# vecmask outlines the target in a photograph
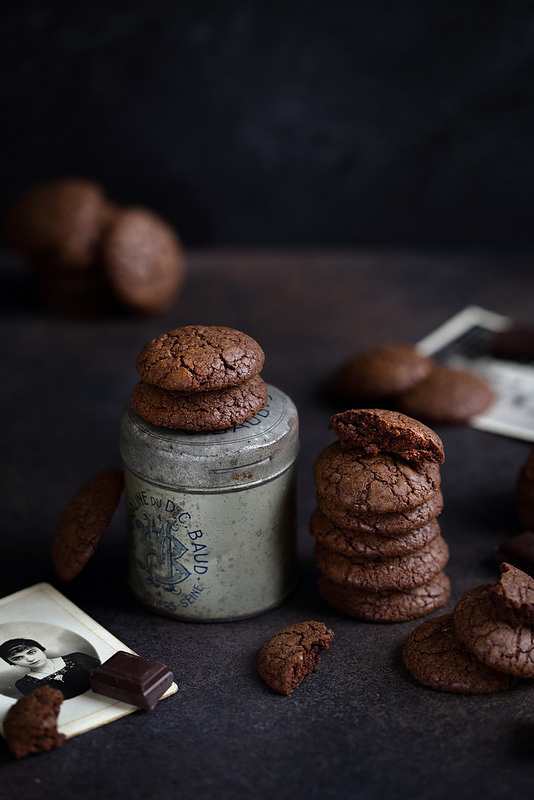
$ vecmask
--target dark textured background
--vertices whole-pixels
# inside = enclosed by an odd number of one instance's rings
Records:
[[[38,179],[71,172],[101,180],[114,200],[151,205],[177,226],[187,244],[236,243],[399,244],[523,248],[534,243],[531,219],[534,179],[533,147],[534,7],[530,2],[492,0],[432,2],[425,0],[325,0],[259,2],[255,0],[118,2],[104,0],[82,3],[23,0],[5,3],[0,13],[2,140],[1,212],[18,191]]]

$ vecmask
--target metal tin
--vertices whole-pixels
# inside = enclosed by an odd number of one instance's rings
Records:
[[[242,425],[216,432],[189,433],[155,426],[142,419],[129,406],[124,411],[121,424],[121,454],[124,466],[126,503],[129,539],[129,580],[132,590],[143,603],[158,613],[188,621],[220,621],[249,617],[263,612],[279,604],[294,587],[296,575],[296,460],[299,446],[297,410],[289,397],[273,386],[268,386],[269,398],[267,406]]]

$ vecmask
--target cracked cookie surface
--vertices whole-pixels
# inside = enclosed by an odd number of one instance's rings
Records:
[[[330,549],[349,556],[374,558],[398,556],[413,552],[427,544],[440,534],[440,526],[436,519],[432,519],[428,524],[405,533],[388,536],[371,532],[359,532],[339,526],[319,509],[315,509],[310,520],[310,531],[316,540]]]
[[[408,511],[422,504],[438,491],[441,479],[438,463],[417,464],[389,454],[363,455],[356,451],[343,449],[337,440],[327,446],[319,455],[315,462],[313,471],[318,493],[335,502],[358,513],[396,513]]]
[[[262,646],[258,658],[258,672],[261,678],[274,690],[287,696],[300,685],[304,677],[315,671],[319,665],[321,651],[328,650],[334,634],[324,623],[313,620],[292,624],[276,634]]]
[[[408,636],[403,649],[403,660],[407,669],[418,682],[433,689],[455,693],[475,695],[488,694],[509,689],[514,683],[513,678],[482,663],[465,647],[456,632],[452,614],[446,614],[423,622]]]
[[[266,405],[268,400],[268,389],[261,376],[257,375],[237,386],[219,390],[192,392],[177,392],[140,381],[133,391],[131,402],[132,407],[137,414],[154,425],[175,429],[194,431],[219,430],[239,425],[246,420],[252,417]]]
[[[364,621],[373,622],[394,623],[406,621],[424,616],[444,606],[450,597],[450,580],[444,572],[439,572],[432,579],[409,590],[399,591],[394,590],[377,592],[356,588],[348,584],[338,584],[323,574],[319,577],[317,587],[320,594],[328,604],[347,615]]]
[[[59,578],[64,581],[69,581],[76,577],[94,553],[99,542],[109,525],[118,504],[124,485],[124,478],[122,470],[112,468],[101,471],[89,478],[72,497],[65,508],[55,531],[51,546],[52,563]]]
[[[527,599],[522,610],[516,608],[516,613],[510,613],[517,601],[509,599],[505,600],[497,588],[500,584],[483,584],[465,593],[460,599],[453,612],[454,624],[458,636],[468,650],[487,666],[518,678],[534,678],[534,628],[531,623],[533,608],[532,601]],[[521,573],[529,581],[533,581],[525,573]]]
[[[237,385],[259,373],[263,366],[265,356],[263,351],[257,342],[248,335],[234,329],[220,326],[206,326],[197,325],[176,328],[155,338],[146,344],[137,358],[136,367],[142,380],[171,390],[184,391],[197,391],[221,389]]]
[[[443,443],[438,435],[431,429],[419,421],[395,411],[384,409],[350,409],[333,415],[330,420],[329,429],[333,430],[344,448],[358,448],[367,453],[375,455],[382,452],[396,454],[409,461],[443,463],[444,459]]]
[[[363,512],[359,514],[350,508],[346,508],[337,502],[317,493],[316,497],[317,505],[324,514],[341,526],[356,532],[368,532],[388,536],[401,535],[421,527],[440,514],[443,507],[443,495],[439,489],[434,495],[425,502],[408,511],[396,513],[379,513]]]
[[[345,583],[354,587],[373,591],[400,590],[411,589],[430,580],[445,567],[449,557],[449,550],[444,538],[439,535],[430,542],[419,549],[405,555],[386,558],[379,557],[375,559],[350,557],[329,549],[318,543],[315,548],[315,560],[321,572],[337,583]]]

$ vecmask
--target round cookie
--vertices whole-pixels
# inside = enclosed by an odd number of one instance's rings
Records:
[[[51,546],[52,562],[56,573],[60,580],[69,581],[78,575],[93,554],[99,542],[109,525],[117,506],[123,489],[124,479],[122,470],[111,468],[102,471],[89,478],[73,496],[65,508],[54,534]]]
[[[142,380],[170,390],[183,391],[200,391],[222,389],[237,385],[259,373],[263,366],[265,356],[263,351],[256,341],[246,334],[228,327],[192,325],[177,328],[159,336],[147,343],[137,358],[136,367]]]
[[[486,584],[474,588],[463,595],[457,604],[453,613],[455,629],[459,638],[467,649],[479,660],[491,668],[518,678],[534,678],[534,629],[532,625],[521,625],[496,614],[493,595],[495,584]]]
[[[402,556],[375,559],[350,557],[329,549],[318,543],[315,548],[315,560],[321,572],[336,583],[346,584],[359,589],[364,589],[376,592],[409,590],[432,579],[437,573],[443,570],[449,558],[449,550],[443,536],[439,535],[430,542],[417,550]]]
[[[338,396],[348,399],[375,399],[392,397],[408,389],[427,375],[435,365],[430,358],[418,352],[412,345],[401,343],[378,346],[354,355],[345,361],[333,376],[330,383],[331,391]]]
[[[18,197],[4,218],[3,227],[4,240],[8,246],[50,266],[81,270],[91,269],[94,251],[104,226],[109,219],[110,207],[100,186],[92,181],[75,178],[62,178],[44,182],[29,188]]]
[[[432,689],[454,693],[474,695],[482,695],[506,690],[515,684],[509,675],[494,670],[483,664],[471,653],[463,645],[456,633],[451,613],[427,620],[419,625],[408,637],[403,649],[403,660],[407,669],[418,682]]]
[[[260,376],[256,375],[238,386],[225,389],[190,393],[172,391],[140,381],[134,389],[131,400],[132,407],[137,414],[152,424],[169,428],[191,431],[219,430],[239,425],[252,417],[266,405],[268,400],[268,392],[266,384]]]
[[[386,558],[408,554],[424,546],[440,534],[440,526],[436,519],[419,528],[401,535],[387,536],[370,532],[359,532],[339,526],[317,508],[312,514],[310,521],[310,531],[316,540],[330,549],[350,557],[369,558]]]
[[[439,465],[435,463],[416,464],[389,454],[363,455],[357,451],[343,449],[338,441],[329,445],[320,453],[315,462],[313,471],[318,493],[330,500],[352,510],[357,514],[376,513],[398,513],[408,511],[423,503],[436,493],[439,488],[441,480]]]
[[[443,506],[443,493],[439,490],[424,503],[406,512],[394,513],[372,513],[356,514],[350,508],[346,508],[335,502],[317,493],[316,497],[317,505],[322,512],[341,527],[346,528],[355,532],[370,533],[392,537],[397,535],[401,536],[425,525],[441,513]]]
[[[21,758],[33,753],[46,752],[57,746],[61,746],[66,736],[57,732],[57,719],[63,699],[63,694],[58,690],[45,685],[34,690],[21,698],[8,709],[3,724],[4,736],[10,752],[17,758]]]
[[[170,308],[183,284],[185,276],[185,261],[181,243],[173,229],[157,215],[144,208],[128,208],[118,211],[102,236],[98,252],[98,260],[102,271],[106,276],[120,304],[132,310],[143,313],[162,313]]]
[[[279,632],[263,645],[258,656],[258,672],[261,678],[274,690],[287,696],[300,685],[305,676],[310,674],[316,670],[320,662],[320,653],[329,649],[330,643],[334,634],[324,623],[312,620],[292,625]]]
[[[325,601],[334,608],[351,617],[365,621],[381,623],[393,623],[406,621],[424,616],[444,606],[448,601],[450,594],[450,581],[446,574],[441,571],[429,581],[406,591],[376,592],[358,589],[348,584],[336,583],[324,575],[319,576],[317,587],[319,592]]]
[[[422,380],[398,397],[398,405],[401,411],[411,416],[436,424],[449,424],[465,422],[488,408],[494,400],[494,393],[488,384],[479,376],[465,370],[449,367],[438,367],[433,370]]]
[[[372,455],[380,453],[392,453],[410,461],[443,463],[444,459],[443,443],[435,432],[419,421],[395,411],[383,409],[352,409],[332,415],[329,426],[335,433],[343,448],[355,448]]]

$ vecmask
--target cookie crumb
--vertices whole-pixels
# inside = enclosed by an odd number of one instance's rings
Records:
[[[324,623],[311,620],[294,624],[282,630],[265,643],[260,651],[258,659],[258,672],[260,676],[273,690],[288,696],[298,687],[306,676],[316,671],[320,661],[320,653],[329,649],[334,634]]]

